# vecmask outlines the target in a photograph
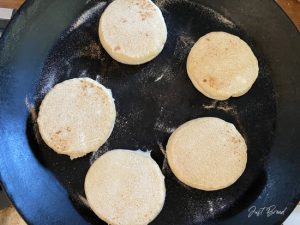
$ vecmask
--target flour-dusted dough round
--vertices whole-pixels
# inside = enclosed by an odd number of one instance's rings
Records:
[[[99,35],[101,43],[110,56],[121,63],[135,65],[144,63],[149,61],[156,57],[162,50],[167,38],[167,30],[165,22],[160,9],[150,0],[114,0],[105,10],[102,15],[99,24]]]
[[[191,49],[187,61],[187,72],[193,84],[201,93],[210,98],[218,100],[225,100],[231,97],[231,96],[236,97],[243,95],[251,88],[258,75],[259,68],[257,59],[248,44],[238,37],[228,33],[222,32],[211,32],[200,38]]]
[[[167,159],[171,169],[178,179],[189,186],[199,189],[209,191],[218,190],[229,186],[235,182],[241,175],[245,169],[247,161],[247,147],[243,138],[234,125],[218,118],[212,117],[205,117],[192,120],[185,123],[175,130],[169,139],[166,147]]]
[[[27,224],[19,214],[16,210],[16,209],[12,207],[10,207],[0,210],[0,225],[27,225]]]
[[[113,150],[106,153],[96,160],[87,173],[84,186],[85,191],[88,202],[92,210],[104,221],[111,225],[145,225],[151,222],[160,212],[164,204],[166,192],[163,174],[155,161],[151,158],[150,153],[145,153],[141,151],[121,150]]]
[[[77,78],[65,81],[56,85],[45,97],[41,104],[37,120],[40,134],[47,145],[60,154],[64,154],[69,155],[71,159],[80,157],[90,152],[96,151],[100,146],[104,144],[109,137],[113,129],[115,121],[116,115],[114,100],[112,96],[111,91],[92,79],[86,78]]]

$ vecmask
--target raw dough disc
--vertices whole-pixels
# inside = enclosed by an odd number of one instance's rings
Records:
[[[16,209],[12,207],[7,207],[9,208],[1,209],[0,212],[0,224],[3,225],[27,225],[27,224],[19,214],[16,210]]]
[[[106,153],[96,160],[87,173],[84,186],[87,199],[92,210],[103,220],[109,224],[114,225],[145,225],[151,222],[160,212],[164,204],[166,191],[163,174],[155,161],[151,158],[150,153],[145,153],[141,151],[119,150],[113,150]]]
[[[167,30],[165,22],[160,9],[150,0],[115,0],[107,7],[100,18],[99,27],[99,35],[101,43],[110,56],[121,63],[135,65],[144,63],[149,61],[156,57],[162,50],[167,38]]]
[[[222,32],[211,32],[202,37],[195,43],[190,52],[187,61],[187,72],[193,84],[201,93],[210,98],[218,100],[225,100],[231,97],[231,96],[236,97],[243,95],[251,88],[258,75],[259,68],[257,59],[248,44],[238,37],[228,33]]]
[[[221,189],[229,186],[235,182],[241,175],[245,169],[247,161],[247,147],[245,141],[234,125],[218,118],[212,117],[205,117],[192,120],[185,123],[174,131],[168,141],[166,149],[168,163],[173,172],[178,179],[189,186],[202,190],[211,191]]]
[[[116,115],[114,100],[110,90],[97,82],[89,78],[76,78],[57,84],[45,97],[41,104],[37,121],[39,127],[39,131],[46,144],[59,154],[64,154],[69,155],[73,159],[95,151],[106,142],[110,135],[114,126]]]

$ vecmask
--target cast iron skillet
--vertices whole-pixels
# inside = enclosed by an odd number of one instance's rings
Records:
[[[146,64],[138,66],[129,66],[118,63],[108,56],[99,43],[97,33],[98,19],[108,2],[91,0],[87,1],[77,0],[39,0],[33,1],[29,0],[21,8],[10,24],[0,42],[0,135],[1,139],[0,152],[0,174],[1,181],[8,195],[25,219],[31,224],[105,224],[93,214],[86,205],[83,188],[84,177],[91,163],[103,153],[115,148],[152,150],[152,155],[161,167],[166,178],[167,194],[166,201],[163,211],[151,224],[164,225],[228,224],[233,225],[281,224],[293,209],[298,201],[300,192],[300,138],[300,96],[299,92],[300,78],[300,37],[294,26],[274,2],[267,0],[240,1],[236,0],[205,0],[201,1],[169,0],[156,2],[162,10],[168,27],[168,40],[162,53],[154,60]],[[112,90],[116,102],[117,112],[117,122],[111,137],[96,153],[71,161],[68,157],[56,154],[44,144],[39,135],[36,125],[36,116],[40,102],[48,91],[57,83],[75,77],[90,77],[97,80]],[[176,179],[169,168],[164,157],[164,148],[171,132],[185,121],[202,116],[217,116],[235,124],[246,140],[248,147],[248,161],[246,171],[234,185],[223,190],[212,192],[199,191],[185,186]],[[259,61],[260,71],[259,76],[252,89],[244,96],[223,101],[216,101],[206,98],[194,88],[187,76],[185,66],[187,55],[194,42],[201,36],[211,31],[226,31],[240,36],[251,46]]]

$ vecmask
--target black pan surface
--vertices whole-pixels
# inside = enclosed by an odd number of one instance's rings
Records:
[[[98,19],[108,3],[101,1],[60,1],[27,1],[6,31],[0,43],[0,101],[1,105],[0,116],[0,170],[1,180],[7,193],[26,220],[31,224],[106,224],[95,216],[86,204],[83,186],[85,174],[92,163],[105,152],[116,148],[150,150],[152,156],[160,166],[166,178],[167,194],[166,201],[163,211],[151,224],[163,225],[230,224],[280,224],[290,213],[299,199],[300,189],[299,141],[300,127],[300,96],[299,92],[300,78],[300,42],[299,34],[275,3],[267,0],[246,2],[224,0],[206,1],[162,0],[155,2],[162,10],[168,29],[168,37],[166,45],[161,54],[151,62],[138,66],[123,65],[113,60],[100,45],[97,33]],[[74,77],[88,77],[93,78],[112,90],[116,102],[117,114],[117,121],[111,137],[97,152],[72,161],[66,156],[55,154],[40,138],[36,125],[36,117],[41,100],[55,84]],[[243,135],[248,145],[248,161],[246,171],[234,185],[223,190],[212,192],[201,191],[187,187],[178,181],[169,169],[164,156],[164,149],[171,132],[181,124],[191,119],[204,116],[216,116],[233,123]],[[205,97],[194,88],[187,75],[185,66],[188,52],[198,38],[211,31],[225,31],[239,36],[250,45],[259,61],[260,70],[259,77],[250,91],[244,96],[223,101],[216,101]]]

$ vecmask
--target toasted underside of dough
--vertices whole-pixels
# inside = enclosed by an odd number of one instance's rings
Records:
[[[0,210],[0,224],[3,225],[27,225],[27,224],[19,214],[16,210],[16,209],[12,207],[10,207]]]
[[[141,151],[121,150],[119,149],[110,151],[98,158],[90,168],[86,176],[84,187],[86,196],[91,209],[104,221],[112,225],[145,225],[151,222],[160,212],[164,204],[166,192],[163,174],[155,161],[151,158],[150,153],[146,153]]]
[[[195,43],[190,52],[187,61],[187,72],[193,84],[201,93],[210,98],[218,100],[225,100],[231,97],[237,97],[242,95],[249,91],[258,76],[259,68],[257,59],[248,44],[238,37],[228,33],[222,32],[212,32],[203,36]]]
[[[168,141],[166,149],[168,163],[173,172],[178,179],[189,186],[199,189],[209,191],[218,190],[230,186],[241,176],[245,169],[247,161],[247,147],[244,139],[235,127],[234,125],[218,118],[212,117],[203,117],[186,122],[174,131]]]
[[[107,7],[100,18],[99,27],[99,35],[101,43],[110,56],[121,63],[135,65],[144,63],[149,61],[156,57],[162,50],[167,38],[167,30],[165,22],[160,9],[150,0],[115,0]]]
[[[71,159],[80,157],[90,152],[96,151],[100,146],[104,144],[109,137],[113,129],[116,116],[115,104],[110,90],[97,82],[89,78],[75,78],[58,84],[47,94],[41,104],[37,120],[40,134],[46,144],[59,154],[69,155]]]

